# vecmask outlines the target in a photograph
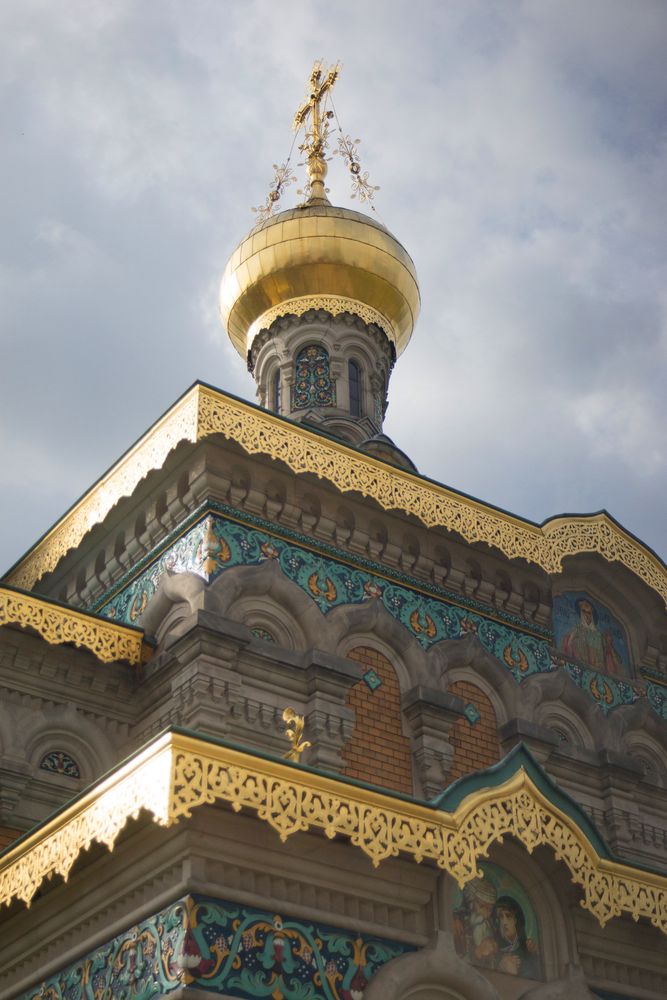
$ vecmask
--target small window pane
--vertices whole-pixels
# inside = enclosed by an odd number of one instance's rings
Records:
[[[361,374],[359,366],[355,361],[349,361],[348,366],[350,409],[351,415],[357,417],[361,416]]]

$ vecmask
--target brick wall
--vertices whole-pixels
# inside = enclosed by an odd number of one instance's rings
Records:
[[[498,761],[500,756],[497,732],[497,722],[494,710],[490,701],[484,692],[474,685],[466,681],[458,681],[450,686],[449,692],[461,698],[467,703],[472,703],[480,714],[478,721],[473,725],[465,718],[457,719],[450,732],[450,742],[454,749],[454,754],[449,779],[450,783],[463,775],[488,767]]]
[[[408,794],[413,792],[410,740],[403,736],[400,690],[398,679],[392,665],[382,653],[367,647],[358,647],[348,653],[348,657],[360,664],[360,676],[372,669],[381,681],[381,685],[372,691],[362,678],[348,692],[346,703],[355,713],[355,726],[351,737],[343,749],[344,773],[348,776]]]

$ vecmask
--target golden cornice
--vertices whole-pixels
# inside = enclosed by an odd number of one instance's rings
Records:
[[[179,441],[197,442],[218,433],[240,445],[249,454],[259,454],[284,462],[294,473],[310,473],[326,480],[342,492],[357,492],[376,501],[382,508],[413,515],[428,527],[439,527],[454,532],[468,543],[484,543],[510,559],[521,558],[551,574],[561,573],[564,557],[593,552],[612,562],[619,561],[656,592],[667,605],[667,569],[654,554],[604,513],[591,516],[564,516],[536,525],[379,460],[204,385],[197,384],[163,416],[129,452],[66,514],[6,576],[7,583],[29,590],[44,574],[53,571],[63,557],[80,543],[87,532],[104,518],[122,497],[130,495],[150,470],[159,469]]]
[[[0,585],[0,625],[16,625],[33,629],[49,644],[71,643],[78,647],[88,648],[101,662],[127,661],[133,665],[138,665],[147,660],[149,653],[141,630],[113,623],[94,615],[67,607]]]
[[[26,837],[0,858],[0,905],[16,898],[28,904],[43,880],[57,874],[66,880],[78,855],[96,840],[111,849],[127,820],[146,810],[157,824],[167,828],[203,804],[222,804],[237,812],[246,808],[272,827],[284,842],[293,833],[319,829],[330,839],[340,835],[362,850],[376,866],[385,859],[401,855],[435,864],[462,885],[479,874],[479,861],[509,834],[531,852],[538,846],[548,846],[567,867],[572,881],[582,889],[582,905],[602,924],[623,913],[647,919],[658,929],[667,934],[667,877],[600,856],[574,820],[551,802],[522,767],[504,783],[470,793],[451,813],[251,754],[180,732],[166,733],[115,772]]]

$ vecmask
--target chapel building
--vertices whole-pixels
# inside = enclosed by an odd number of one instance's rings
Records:
[[[0,581],[0,1000],[64,1000],[270,998],[277,1000],[660,1000],[667,995],[667,570],[656,554],[606,514],[555,516],[539,525],[426,478],[383,430],[391,373],[413,334],[421,302],[415,266],[400,242],[370,215],[331,205],[325,183],[335,69],[315,68],[294,125],[303,129],[309,181],[303,204],[275,213],[287,174],[280,175],[258,223],[232,253],[221,282],[222,323],[257,383],[257,405],[200,382],[189,388]],[[362,202],[371,196],[354,147],[340,148]]]

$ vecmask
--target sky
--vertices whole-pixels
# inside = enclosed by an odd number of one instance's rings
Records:
[[[483,0],[280,0],[4,0],[0,7],[0,424],[0,572],[8,568],[196,378],[252,400],[255,386],[220,325],[216,295],[227,257],[254,224],[251,208],[265,201],[273,171],[290,150],[292,120],[315,58],[343,64],[333,99],[344,131],[360,141],[361,165],[380,188],[375,197],[377,216],[411,253],[419,276],[423,308],[412,341],[393,372],[385,430],[428,477],[539,522],[557,513],[605,510],[667,558],[667,234],[667,4],[662,0]],[[355,208],[347,173],[334,160],[328,179],[332,203]],[[280,202],[287,209],[298,202],[294,184]]]

